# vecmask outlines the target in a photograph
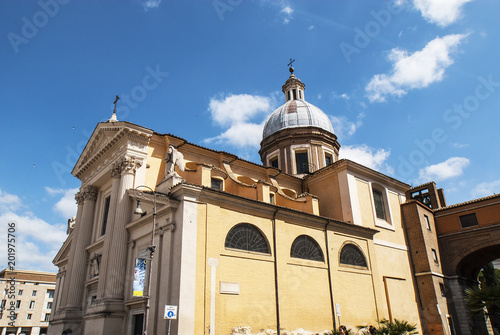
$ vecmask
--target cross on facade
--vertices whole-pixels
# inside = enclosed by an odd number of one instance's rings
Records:
[[[288,65],[289,67],[293,66],[293,62],[296,60],[294,58],[293,61],[291,57],[290,59],[290,63]]]

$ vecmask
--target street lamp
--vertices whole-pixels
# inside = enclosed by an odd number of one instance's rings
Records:
[[[147,335],[147,330],[149,318],[150,300],[152,276],[152,271],[153,255],[156,249],[156,245],[154,243],[154,234],[156,226],[156,198],[157,194],[154,190],[147,186],[142,185],[133,189],[134,194],[137,199],[137,205],[134,213],[142,216],[146,215],[146,211],[145,213],[140,206],[141,199],[153,200],[153,225],[151,235],[151,246],[147,248],[150,252],[150,261],[148,275],[149,280],[147,293],[146,300],[145,315],[144,328],[144,335]],[[146,193],[140,190],[142,188],[147,190],[152,193]]]

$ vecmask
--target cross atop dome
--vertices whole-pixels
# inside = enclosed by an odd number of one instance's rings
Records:
[[[293,61],[294,63],[295,59],[290,58],[289,66],[290,76],[282,87],[282,90],[285,95],[285,98],[287,102],[291,100],[304,100],[304,90],[305,86],[294,74]]]
[[[294,70],[293,65],[293,61],[294,63],[295,59],[292,60],[292,58],[290,58],[290,63],[288,64],[290,73],[293,74]]]

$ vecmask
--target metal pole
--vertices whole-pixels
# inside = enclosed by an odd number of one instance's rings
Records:
[[[150,298],[152,282],[153,255],[155,251],[156,246],[154,244],[154,235],[156,224],[156,192],[149,187],[144,185],[141,185],[133,189],[137,197],[145,197],[143,193],[137,189],[141,188],[145,188],[152,192],[153,206],[153,224],[151,236],[151,246],[149,247],[150,253],[150,261],[148,275],[149,280],[147,293],[146,300],[145,312],[144,329],[144,335],[147,335],[147,330],[149,321],[150,307]]]
[[[169,319],[168,326],[168,333],[166,334],[171,335],[171,319]]]

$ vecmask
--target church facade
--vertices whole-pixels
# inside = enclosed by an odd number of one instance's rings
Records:
[[[357,325],[376,324],[378,320],[406,320],[416,325],[421,334],[450,334],[447,300],[439,291],[443,281],[441,265],[433,262],[431,271],[421,271],[415,268],[416,261],[410,251],[412,235],[408,234],[403,210],[412,193],[409,185],[349,160],[338,160],[340,145],[326,114],[303,98],[305,86],[294,74],[292,67],[290,76],[282,87],[286,102],[271,115],[265,124],[260,152],[262,165],[243,160],[229,153],[205,148],[171,134],[163,134],[113,117],[107,122],[98,124],[72,172],[82,182],[76,197],[78,209],[75,223],[54,261],[59,271],[49,334],[141,334],[147,329],[148,334],[262,334],[269,329],[280,335],[300,328],[311,334],[338,328],[341,323],[354,330]],[[431,257],[439,248],[429,236],[421,254]],[[429,274],[424,288],[419,286],[415,270]],[[172,314],[166,315],[167,306],[172,306]],[[421,202],[410,200],[414,209]]]

